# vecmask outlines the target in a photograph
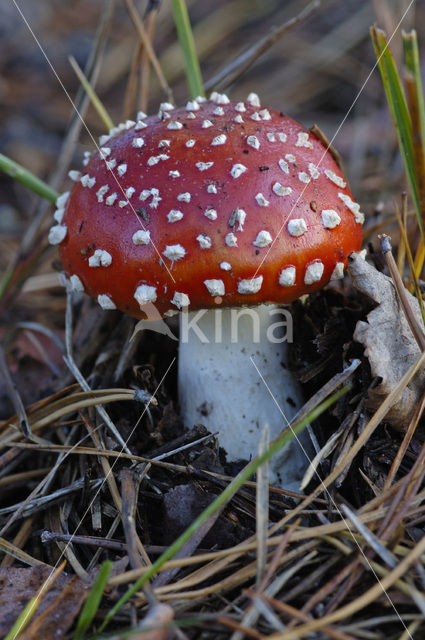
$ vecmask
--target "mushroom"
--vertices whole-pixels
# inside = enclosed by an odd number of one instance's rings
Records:
[[[290,337],[290,320],[281,306],[322,287],[331,280],[342,277],[349,253],[360,249],[363,217],[334,159],[320,139],[287,116],[261,105],[256,93],[243,102],[232,102],[223,94],[213,93],[209,101],[199,97],[181,108],[162,105],[157,116],[148,117],[143,113],[100,138],[100,146],[85,162],[84,172],[70,172],[76,183],[71,192],[60,197],[49,241],[59,245],[60,256],[72,287],[93,296],[104,309],[119,309],[138,318],[145,318],[150,307],[164,317],[180,312],[179,397],[185,424],[201,422],[216,433],[230,460],[247,459],[256,454],[260,431],[268,423],[272,439],[284,429],[301,402],[300,390],[287,368],[285,338]],[[300,443],[290,443],[273,463],[273,475],[282,486],[296,488],[307,464],[306,438]]]

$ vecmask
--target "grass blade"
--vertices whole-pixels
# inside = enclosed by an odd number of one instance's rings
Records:
[[[420,70],[420,63],[416,32],[402,33],[403,43],[404,62],[406,69],[405,84],[412,127],[412,138],[416,177],[417,183],[421,220],[425,221],[425,111],[422,82]],[[425,252],[423,239],[422,237],[415,256],[415,273],[418,278],[424,264]]]
[[[60,194],[28,170],[6,156],[0,153],[0,169],[2,170],[8,175],[23,184],[35,193],[48,200],[54,204]]]
[[[180,44],[183,52],[187,81],[191,99],[204,94],[202,78],[189,18],[185,2],[185,0],[172,0],[173,11],[175,23]]]
[[[408,72],[412,75],[415,85],[418,108],[420,127],[420,134],[422,145],[424,148],[425,134],[425,105],[420,66],[420,61],[416,31],[414,30],[408,33],[403,32],[402,35],[403,43],[404,63]]]
[[[5,640],[15,640],[22,632],[25,627],[31,619],[36,611],[40,603],[39,597],[35,596],[29,601],[22,612],[20,613],[13,626],[5,638]]]
[[[384,32],[372,26],[371,34],[386,95],[389,106],[396,130],[398,141],[418,220],[418,224],[423,238],[423,228],[421,216],[420,201],[416,174],[414,150],[412,136],[412,126],[411,119],[399,75],[391,52],[388,46]]]
[[[97,611],[113,565],[112,561],[107,561],[102,564],[95,582],[80,614],[73,640],[83,640],[85,634],[92,623]]]

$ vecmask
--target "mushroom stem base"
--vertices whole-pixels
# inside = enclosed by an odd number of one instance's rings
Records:
[[[261,305],[255,308],[203,310],[199,312],[181,313],[180,323],[179,372],[179,395],[182,415],[188,427],[200,422],[217,435],[219,443],[226,452],[228,460],[249,459],[257,454],[260,435],[266,423],[269,427],[271,440],[275,438],[284,430],[303,402],[299,386],[286,367],[288,341],[292,341],[292,318],[288,310],[272,305]],[[312,444],[306,431],[290,442],[270,462],[271,480],[284,488],[297,490],[307,467]]]

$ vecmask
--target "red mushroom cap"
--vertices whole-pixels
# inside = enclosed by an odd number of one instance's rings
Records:
[[[286,303],[322,287],[330,280],[342,276],[349,254],[360,249],[363,217],[336,162],[317,137],[290,118],[274,110],[260,106],[257,95],[251,94],[247,102],[231,103],[225,95],[213,94],[211,101],[194,100],[181,109],[162,104],[158,116],[150,117],[140,114],[137,123],[127,122],[101,138],[102,147],[87,159],[84,173],[70,172],[77,181],[70,195],[61,196],[55,216],[58,224],[50,230],[49,240],[58,245],[64,268],[74,287],[85,291],[97,299],[104,308],[118,308],[136,317],[144,317],[143,307],[151,302],[163,316],[187,306],[191,310],[221,306],[255,305],[263,302]]]

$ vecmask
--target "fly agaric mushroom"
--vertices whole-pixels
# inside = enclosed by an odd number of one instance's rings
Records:
[[[226,95],[213,93],[209,102],[199,97],[180,109],[163,103],[157,116],[149,117],[140,112],[136,122],[129,121],[100,138],[100,148],[85,160],[85,172],[70,172],[76,183],[71,193],[60,197],[49,242],[59,245],[61,258],[72,287],[92,295],[104,309],[116,308],[143,319],[152,304],[163,317],[184,310],[179,357],[179,396],[185,424],[201,422],[215,432],[229,459],[247,459],[256,453],[260,430],[268,423],[272,439],[286,427],[301,399],[298,387],[285,368],[285,343],[276,339],[276,307],[323,287],[328,281],[342,277],[350,252],[360,250],[363,216],[331,154],[316,136],[282,113],[261,106],[257,94],[250,94],[246,102],[230,102]],[[306,467],[307,459],[297,443],[290,444],[273,466],[282,486],[296,486]],[[264,382],[269,385],[284,415],[280,413]]]

